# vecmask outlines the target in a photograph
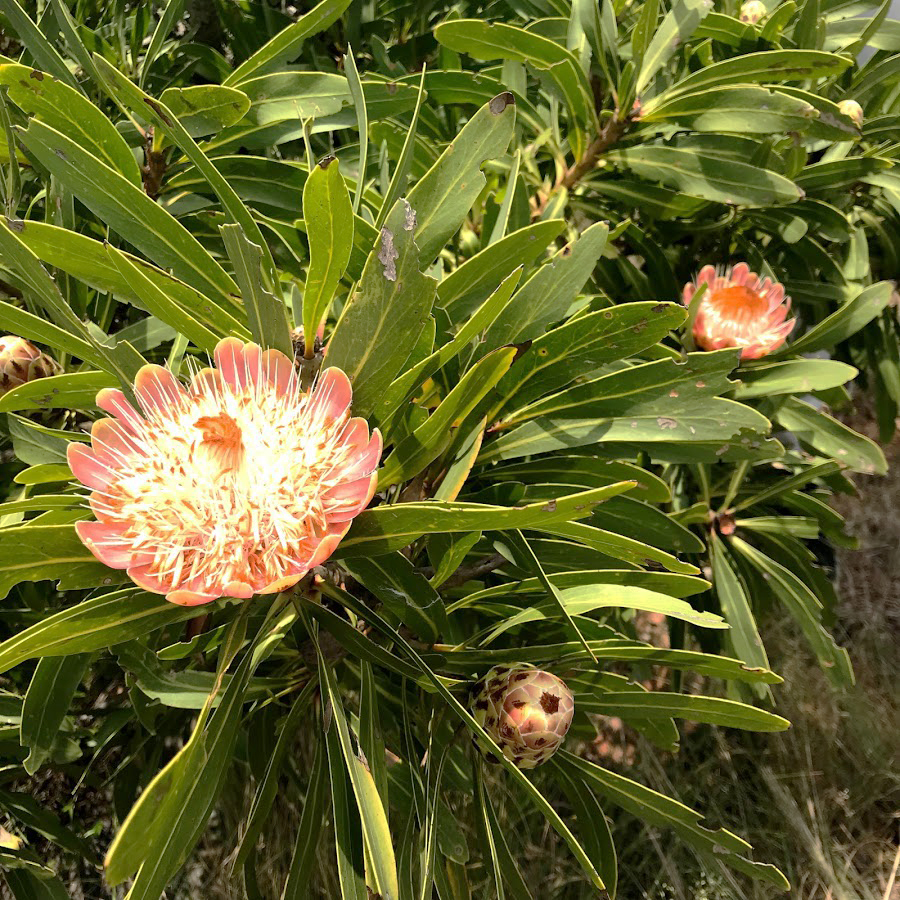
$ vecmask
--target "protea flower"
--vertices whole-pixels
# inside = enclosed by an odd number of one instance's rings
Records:
[[[741,22],[755,24],[761,20],[766,15],[767,11],[765,5],[759,0],[747,0],[741,5],[739,18]]]
[[[60,370],[58,363],[26,339],[12,335],[0,336],[0,396],[21,385],[39,378],[57,374]]]
[[[185,387],[165,368],[150,364],[139,371],[133,388],[143,413],[139,413],[119,390],[105,389],[97,395],[98,406],[113,416],[93,423],[91,448],[73,442],[67,455],[75,477],[92,490],[89,501],[98,521],[76,523],[79,536],[101,563],[124,570],[137,585],[181,605],[201,604],[225,596],[241,598],[287,589],[332,554],[356,515],[367,506],[375,490],[382,443],[377,429],[371,436],[365,419],[349,417],[352,385],[340,369],[327,369],[310,392],[300,392],[294,364],[282,353],[230,338],[220,341],[214,354],[216,368],[204,368]]]
[[[839,102],[838,105],[839,111],[852,120],[858,127],[862,126],[864,118],[864,112],[862,107],[856,100],[850,99],[846,99]]]
[[[475,684],[472,708],[475,719],[490,735],[508,759],[521,769],[531,769],[546,761],[558,749],[570,727],[574,712],[574,696],[564,682],[556,676],[528,664],[522,663],[512,666],[496,666]],[[475,743],[490,761],[497,761],[489,749],[476,739]]]
[[[763,279],[751,271],[744,262],[722,271],[708,265],[702,268],[695,281],[684,286],[683,303],[689,306],[698,288],[705,283],[708,288],[701,299],[693,325],[693,337],[698,347],[705,350],[741,348],[741,359],[755,359],[763,357],[779,348],[795,326],[796,319],[785,320],[790,309],[790,298],[786,297],[784,287],[768,278]]]

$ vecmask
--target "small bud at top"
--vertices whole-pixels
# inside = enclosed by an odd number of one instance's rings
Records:
[[[741,7],[739,18],[743,23],[755,24],[761,20],[766,14],[767,10],[764,4],[759,0],[746,0]]]
[[[846,99],[839,102],[838,107],[840,112],[852,120],[858,127],[862,126],[864,115],[863,109],[859,103],[852,99]]]

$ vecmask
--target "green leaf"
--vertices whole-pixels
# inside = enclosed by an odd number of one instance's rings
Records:
[[[0,413],[24,410],[69,409],[86,409],[94,407],[97,393],[102,389],[116,386],[118,382],[113,376],[104,372],[85,371],[76,373],[52,376],[25,383],[9,391],[0,398]]]
[[[160,97],[161,104],[177,117],[188,134],[194,138],[217,133],[222,129],[240,121],[250,108],[250,100],[243,92],[234,88],[215,85],[196,85],[185,87],[171,87],[166,89]]]
[[[891,285],[887,282],[880,282],[865,289],[845,303],[802,336],[788,345],[780,351],[778,355],[805,353],[810,353],[823,349],[830,349],[853,335],[878,316],[891,300]]]
[[[170,110],[162,103],[153,99],[103,58],[95,54],[95,63],[103,75],[116,101],[148,118],[150,122],[176,144],[202,174],[222,204],[229,221],[241,227],[249,240],[260,245],[265,276],[269,279],[269,288],[273,289],[278,283],[278,277],[272,257],[258,224],[229,182],[217,169]]]
[[[325,742],[321,739],[317,743],[301,818],[297,830],[297,834],[287,879],[280,900],[303,900],[307,895],[310,879],[316,859],[316,850],[321,836],[321,826],[327,814],[328,793]]]
[[[854,683],[853,669],[846,649],[838,646],[833,638],[821,624],[822,604],[809,587],[792,572],[738,537],[731,537],[730,544],[765,580],[767,586],[782,602],[805,636],[828,679],[835,687],[848,687]]]
[[[325,366],[334,366],[344,371],[353,383],[354,412],[365,416],[373,410],[407,358],[412,344],[424,326],[432,308],[436,283],[419,271],[419,252],[416,241],[421,229],[417,225],[417,212],[410,202],[399,200],[382,228],[377,245],[370,254],[357,290],[346,304],[329,341]]]
[[[195,617],[196,611],[169,603],[162,597],[131,588],[95,597],[49,615],[0,644],[0,671],[5,672],[24,661],[33,658],[65,656],[91,652],[146,635],[165,626]],[[51,526],[58,529],[71,530],[70,526]],[[8,529],[0,533],[1,546]]]
[[[774,206],[796,202],[802,198],[802,191],[793,182],[776,172],[741,161],[717,157],[690,146],[644,145],[628,149],[612,151],[606,155],[609,160],[630,170],[640,177],[655,181],[697,197],[730,205],[757,207]]]
[[[604,223],[596,223],[584,231],[575,242],[562,248],[549,263],[543,266],[523,285],[486,334],[483,345],[485,350],[506,344],[515,344],[538,338],[550,326],[564,317],[593,271],[606,245],[609,227]]]
[[[111,293],[140,306],[141,296],[113,262],[104,243],[73,231],[46,223],[29,220],[18,226],[17,236],[43,263],[60,269],[99,291]],[[195,319],[208,329],[222,336],[250,337],[246,326],[246,313],[237,295],[219,296],[210,298],[166,272],[131,254],[118,251],[131,263],[163,294],[179,307],[180,313]]]
[[[338,19],[349,5],[350,0],[324,0],[317,5],[286,28],[282,30],[266,44],[230,73],[224,81],[224,85],[237,85],[252,77],[268,72],[296,59],[306,39],[326,29]]]
[[[803,131],[819,118],[817,110],[807,102],[776,90],[755,86],[731,85],[704,89],[688,94],[680,93],[667,101],[654,106],[652,112],[641,116],[641,121],[660,121],[673,120],[696,131],[770,134],[789,131]]]
[[[645,103],[644,112],[649,114],[674,95],[692,92],[704,88],[743,83],[777,84],[783,81],[812,79],[837,76],[852,64],[852,59],[834,54],[816,50],[789,49],[785,50],[772,50],[745,54],[708,65],[689,75],[667,91]]]
[[[29,67],[16,64],[0,65],[0,84],[9,87],[9,97],[30,117],[34,117],[73,139],[98,159],[138,187],[142,184],[140,171],[133,153],[120,133],[104,114],[79,91],[64,82]]]
[[[853,470],[866,474],[886,474],[887,464],[883,453],[876,443],[823,412],[794,397],[787,397],[777,410],[775,416],[780,425],[791,432],[803,443],[813,448],[822,455],[834,459]]]
[[[688,41],[700,23],[713,9],[712,0],[676,0],[654,34],[645,53],[635,60],[641,63],[634,90],[637,95],[641,95],[657,73],[669,60],[679,47]],[[654,15],[652,25],[656,24]]]
[[[731,562],[723,542],[713,531],[710,538],[714,588],[722,613],[731,628],[728,639],[734,653],[750,666],[768,669],[769,663],[765,648],[759,633],[749,598],[740,577]],[[762,697],[767,693],[761,686],[756,686],[756,695]]]
[[[303,329],[307,358],[312,356],[313,337],[328,311],[334,294],[350,260],[354,233],[354,214],[349,194],[340,171],[339,162],[333,157],[325,157],[311,172],[303,190],[303,212],[309,243],[310,262],[303,298]]]
[[[540,35],[509,24],[462,19],[442,22],[434,31],[435,37],[440,44],[458,52],[466,53],[478,59],[491,60],[504,59],[525,63],[537,70],[546,73],[563,99],[575,124],[583,128],[592,124],[595,119],[592,92],[586,76],[574,55],[562,45]]]
[[[29,686],[22,709],[22,717],[20,729],[22,746],[29,748],[30,752],[23,765],[28,774],[33,775],[50,755],[53,746],[77,689],[83,678],[90,659],[90,654],[73,654],[62,657],[46,657],[39,660]]]
[[[854,379],[859,373],[854,367],[835,360],[819,359],[796,359],[782,362],[768,363],[750,368],[743,368],[738,372],[740,383],[734,392],[735,399],[743,400],[789,393],[801,394],[838,387]]]
[[[140,189],[69,139],[33,118],[27,129],[20,133],[20,138],[32,154],[81,200],[86,206],[120,235],[161,266],[170,267],[175,275],[209,297],[227,303],[229,297],[237,292],[237,286],[207,251],[185,227],[157,204]]]
[[[599,609],[636,609],[658,613],[687,622],[701,628],[724,629],[729,627],[719,616],[712,613],[697,611],[685,601],[652,592],[643,588],[603,584],[591,584],[559,590],[557,596],[559,602],[546,601],[525,609],[493,628],[480,645],[485,646],[511,628],[531,622],[557,618],[560,603],[564,608],[568,616],[584,616]]]
[[[513,135],[515,119],[515,99],[507,92],[496,96],[475,113],[441,155],[437,162],[416,184],[407,196],[417,220],[416,238],[421,264],[429,266],[452,235],[456,233],[487,181],[481,170],[485,161],[499,157],[505,153]]]
[[[145,274],[149,269],[145,266],[140,267],[129,259],[125,254],[108,243],[106,247],[107,256],[138,298],[138,303],[159,319],[169,325],[186,338],[202,349],[212,352],[222,334],[212,332],[191,315],[175,298],[167,293],[160,285]]]
[[[348,535],[339,546],[335,557],[374,556],[403,548],[419,536],[436,532],[466,532],[476,530],[505,530],[511,528],[539,528],[589,515],[593,507],[611,497],[633,488],[635,482],[625,482],[574,494],[547,503],[541,502],[512,508],[473,503],[421,502],[378,507],[361,513],[355,520]]]
[[[353,749],[341,699],[331,667],[326,664],[317,646],[320,679],[323,687],[323,694],[330,701],[340,749],[349,775],[359,812],[365,846],[372,864],[371,876],[374,883],[374,890],[386,900],[399,900],[399,889],[393,845],[386,813],[368,765]]]
[[[468,416],[508,371],[517,353],[516,348],[503,348],[487,355],[468,371],[464,375],[423,424],[397,444],[392,452],[385,460],[378,479],[380,489],[408,480],[423,470],[441,454],[453,437],[457,423],[464,422]]]
[[[264,266],[265,256],[260,246],[250,240],[241,226],[237,224],[227,224],[220,227],[225,247],[234,267],[236,279],[246,306],[251,333],[261,347],[278,349],[289,358],[293,359],[293,350],[285,305],[264,284]]]
[[[509,302],[520,276],[520,272],[512,272],[501,284],[461,326],[452,339],[406,371],[389,386],[375,412],[376,421],[383,422],[408,401],[413,391],[428,378],[459,354],[486,330]]]
[[[438,286],[437,305],[444,308],[454,323],[461,322],[480,305],[501,281],[505,281],[518,267],[529,265],[545,252],[548,246],[562,231],[565,223],[557,218],[531,224],[508,235],[500,241],[490,245],[446,275]]]
[[[0,789],[0,806],[17,821],[41,834],[68,852],[82,857],[91,864],[96,865],[95,856],[88,842],[79,837],[61,823],[58,817],[30,795]]]
[[[633,356],[656,343],[684,322],[687,313],[683,306],[674,304],[645,302],[624,304],[570,319],[559,327],[539,336],[510,373],[501,381],[498,390],[504,398],[504,405],[521,407],[543,395],[563,387],[587,372],[595,371],[605,364]]]
[[[77,82],[62,58],[41,30],[32,20],[16,0],[0,0],[0,9],[8,20],[15,33],[44,71],[73,88],[78,88]]]
[[[651,824],[670,827],[684,840],[697,849],[752,877],[764,880],[782,890],[789,890],[788,883],[780,871],[773,866],[754,862],[746,858],[745,854],[751,850],[749,844],[724,829],[709,829],[701,824],[702,816],[683,804],[602,767],[562,750],[553,757],[551,765],[560,768],[571,777],[582,778],[592,789],[597,790],[634,815]]]
[[[790,728],[790,723],[781,717],[767,711],[736,701],[716,697],[654,691],[645,693],[622,691],[591,696],[579,695],[577,701],[579,708],[585,712],[603,715],[620,715],[625,718],[632,716],[640,718],[683,718],[691,721],[762,732],[777,732]]]

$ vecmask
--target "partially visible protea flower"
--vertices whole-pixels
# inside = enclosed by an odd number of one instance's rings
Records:
[[[764,4],[759,0],[747,0],[741,5],[739,18],[741,22],[755,24],[765,17],[767,10]]]
[[[740,263],[721,272],[709,264],[701,269],[695,281],[684,286],[683,303],[689,306],[698,288],[706,283],[707,290],[700,300],[693,326],[693,337],[698,347],[705,350],[741,348],[741,359],[755,359],[763,357],[779,348],[795,326],[796,319],[786,320],[790,307],[790,298],[785,296],[784,287],[768,278],[763,279],[751,271],[746,263]]]
[[[243,598],[287,589],[332,554],[356,515],[367,506],[375,490],[382,443],[377,429],[371,436],[365,419],[349,417],[352,385],[340,369],[326,369],[311,392],[300,392],[293,362],[281,353],[231,338],[221,341],[214,352],[216,367],[199,370],[186,388],[165,368],[151,364],[138,371],[134,390],[143,412],[136,411],[119,390],[107,389],[98,393],[97,404],[115,417],[98,420],[92,427],[92,448],[72,443],[67,454],[74,475],[91,490],[90,505],[99,521],[76,523],[79,536],[101,562],[126,572],[135,583],[178,604],[196,605],[224,596]]]
[[[844,99],[837,104],[840,111],[854,122],[858,128],[862,126],[864,118],[864,112],[862,107],[856,100],[850,99]]]
[[[574,712],[574,696],[564,682],[556,676],[525,663],[510,666],[495,666],[474,687],[473,714],[477,722],[488,732],[507,758],[521,769],[531,769],[546,761],[558,749],[570,727]],[[492,752],[476,739],[475,744],[492,761]]]
[[[61,371],[58,363],[26,339],[11,335],[0,336],[0,396],[21,385],[39,378],[57,374]]]

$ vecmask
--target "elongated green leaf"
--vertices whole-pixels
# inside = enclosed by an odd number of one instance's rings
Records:
[[[200,348],[212,352],[221,335],[211,331],[198,321],[175,299],[164,291],[161,286],[146,276],[147,267],[140,267],[134,263],[123,253],[111,245],[107,245],[106,250],[109,258],[138,297],[140,304],[159,319],[169,325]]]
[[[481,168],[485,161],[499,157],[506,152],[513,134],[515,118],[515,101],[513,95],[507,92],[495,97],[475,113],[434,165],[416,184],[408,195],[409,204],[415,212],[417,222],[416,235],[422,265],[430,265],[452,235],[456,233],[486,183]]]
[[[287,879],[280,900],[304,900],[308,892],[309,880],[315,861],[316,848],[320,839],[321,825],[325,818],[328,800],[328,784],[325,742],[321,739],[317,744],[301,819],[297,829],[297,834]]]
[[[776,416],[779,423],[794,434],[801,442],[812,447],[823,456],[830,457],[856,471],[866,474],[886,474],[887,464],[883,453],[876,443],[823,412],[794,397],[788,397],[778,409]]]
[[[31,153],[97,215],[124,238],[160,265],[172,268],[174,274],[211,298],[229,297],[238,291],[232,280],[196,239],[176,220],[152,200],[140,189],[69,139],[43,123],[32,119],[27,129],[20,133],[21,139]]]
[[[243,118],[250,106],[250,100],[243,92],[233,88],[216,85],[193,85],[195,86],[167,88],[160,97],[161,105],[174,114],[191,137],[198,137],[217,133],[223,128],[234,124]]]
[[[330,701],[341,752],[352,784],[363,832],[364,841],[372,864],[372,874],[375,891],[387,900],[399,900],[399,888],[393,846],[386,813],[370,770],[367,763],[354,752],[342,703],[333,672],[319,652],[319,665],[320,679],[323,683],[323,693]]]
[[[355,413],[366,415],[377,406],[383,392],[391,383],[408,356],[411,346],[423,328],[432,308],[436,283],[420,272],[417,239],[420,233],[416,208],[402,199],[395,206],[382,229],[376,246],[370,254],[357,290],[346,304],[328,345],[325,365],[340,368],[348,375],[353,385]]]
[[[341,174],[338,161],[331,157],[326,157],[316,166],[306,182],[303,193],[303,212],[310,248],[310,263],[303,298],[303,329],[307,355],[311,357],[313,337],[327,313],[334,294],[350,260],[354,233],[354,216],[350,196]]]
[[[379,474],[379,487],[383,488],[410,479],[437,458],[452,438],[456,423],[464,422],[467,417],[508,371],[517,353],[516,348],[503,348],[492,353],[482,359],[465,374],[425,422],[411,434],[400,442],[384,462]]]
[[[16,0],[0,0],[0,8],[11,24],[16,34],[44,71],[73,88],[78,88],[76,80],[60,55]]]
[[[712,0],[676,0],[653,35],[645,52],[642,57],[640,70],[635,85],[635,92],[640,96],[656,74],[668,61],[676,50],[690,38],[698,26],[713,8]]]
[[[613,162],[621,165],[643,178],[656,181],[697,197],[730,205],[757,207],[775,206],[795,202],[803,197],[801,189],[784,176],[776,172],[736,160],[718,158],[689,146],[642,145],[634,148],[609,152],[608,158]]]
[[[622,691],[590,696],[578,695],[577,702],[581,710],[602,715],[620,715],[625,718],[632,716],[641,718],[672,717],[747,730],[766,732],[778,732],[788,728],[791,724],[781,717],[767,711],[736,701],[715,697],[664,692],[639,693]]]
[[[17,64],[0,65],[0,85],[8,86],[10,98],[28,115],[35,117],[76,141],[103,163],[109,166],[136,186],[141,187],[141,175],[134,155],[119,132],[104,114],[79,91],[48,74]]]
[[[837,76],[852,64],[849,58],[816,50],[789,49],[768,51],[745,54],[703,67],[680,81],[672,88],[648,102],[644,107],[647,114],[676,94],[693,92],[702,88],[732,84],[748,83],[776,84],[782,81]]]
[[[891,287],[887,282],[880,282],[865,289],[803,335],[788,345],[781,353],[807,353],[826,348],[831,348],[854,334],[871,321],[890,303]]]
[[[611,497],[634,488],[634,482],[623,482],[551,501],[510,508],[472,503],[452,503],[436,502],[406,503],[367,510],[356,518],[349,534],[339,546],[336,557],[373,556],[404,547],[418,536],[435,532],[464,532],[476,530],[502,530],[510,528],[542,528],[555,523],[588,516],[593,507]]]
[[[478,59],[492,60],[505,59],[526,63],[539,71],[546,72],[563,99],[575,124],[584,128],[594,122],[594,110],[590,85],[583,70],[574,56],[565,46],[533,32],[508,24],[461,19],[443,22],[434,30],[435,37],[442,45],[458,52],[466,53]]]
[[[763,644],[746,590],[730,560],[721,539],[713,532],[710,538],[712,556],[714,588],[723,614],[730,627],[728,638],[734,653],[751,666],[769,668],[769,661]],[[760,686],[756,687],[757,696],[765,696],[765,690]]]
[[[837,645],[832,637],[821,624],[822,604],[810,588],[788,569],[770,558],[740,538],[732,537],[729,544],[754,567],[763,574],[769,587],[782,602],[805,636],[829,680],[837,687],[846,687],[852,685],[854,681],[852,665],[846,649]]]
[[[104,372],[86,371],[70,374],[51,376],[23,384],[4,394],[0,400],[0,413],[23,410],[64,409],[81,409],[94,407],[96,395],[102,388],[115,387],[118,383],[114,376]]]
[[[224,85],[237,85],[252,77],[278,68],[285,63],[294,61],[307,38],[324,30],[337,21],[349,4],[350,0],[323,0],[311,10],[276,35],[271,40],[234,70],[224,81]]]
[[[74,654],[61,657],[45,657],[38,662],[23,704],[20,730],[22,746],[29,747],[30,753],[23,765],[29,774],[34,774],[49,756],[75,693],[84,675],[90,658],[90,654]]]
[[[220,227],[226,249],[234,267],[236,278],[246,305],[250,329],[254,338],[262,347],[278,349],[289,358],[294,358],[286,308],[283,302],[271,293],[264,283],[264,270],[265,256],[260,246],[251,241],[239,224],[228,224]]]
[[[572,777],[580,777],[593,788],[636,816],[652,824],[671,827],[680,837],[702,852],[712,854],[715,858],[752,877],[764,880],[782,890],[788,890],[788,883],[778,868],[749,860],[745,855],[752,849],[746,842],[724,829],[709,829],[701,824],[701,814],[678,802],[631,780],[562,750],[553,757],[551,764],[560,768]]]
[[[561,249],[548,264],[542,267],[526,282],[487,333],[483,346],[485,350],[506,344],[520,343],[539,337],[553,324],[563,318],[590,276],[606,244],[609,229],[605,223],[596,223],[583,232],[574,243]]]
[[[743,400],[787,393],[805,393],[838,387],[852,380],[858,373],[854,367],[835,360],[817,359],[795,359],[742,369],[739,373],[740,383],[734,393],[735,398]]]
[[[143,636],[168,625],[194,617],[197,613],[189,608],[173,605],[160,596],[147,593],[132,588],[98,596],[52,614],[8,639],[0,645],[0,671],[6,671],[27,659],[88,653]],[[64,530],[71,530],[69,526],[50,526]],[[5,540],[5,530],[0,536],[0,544]]]

